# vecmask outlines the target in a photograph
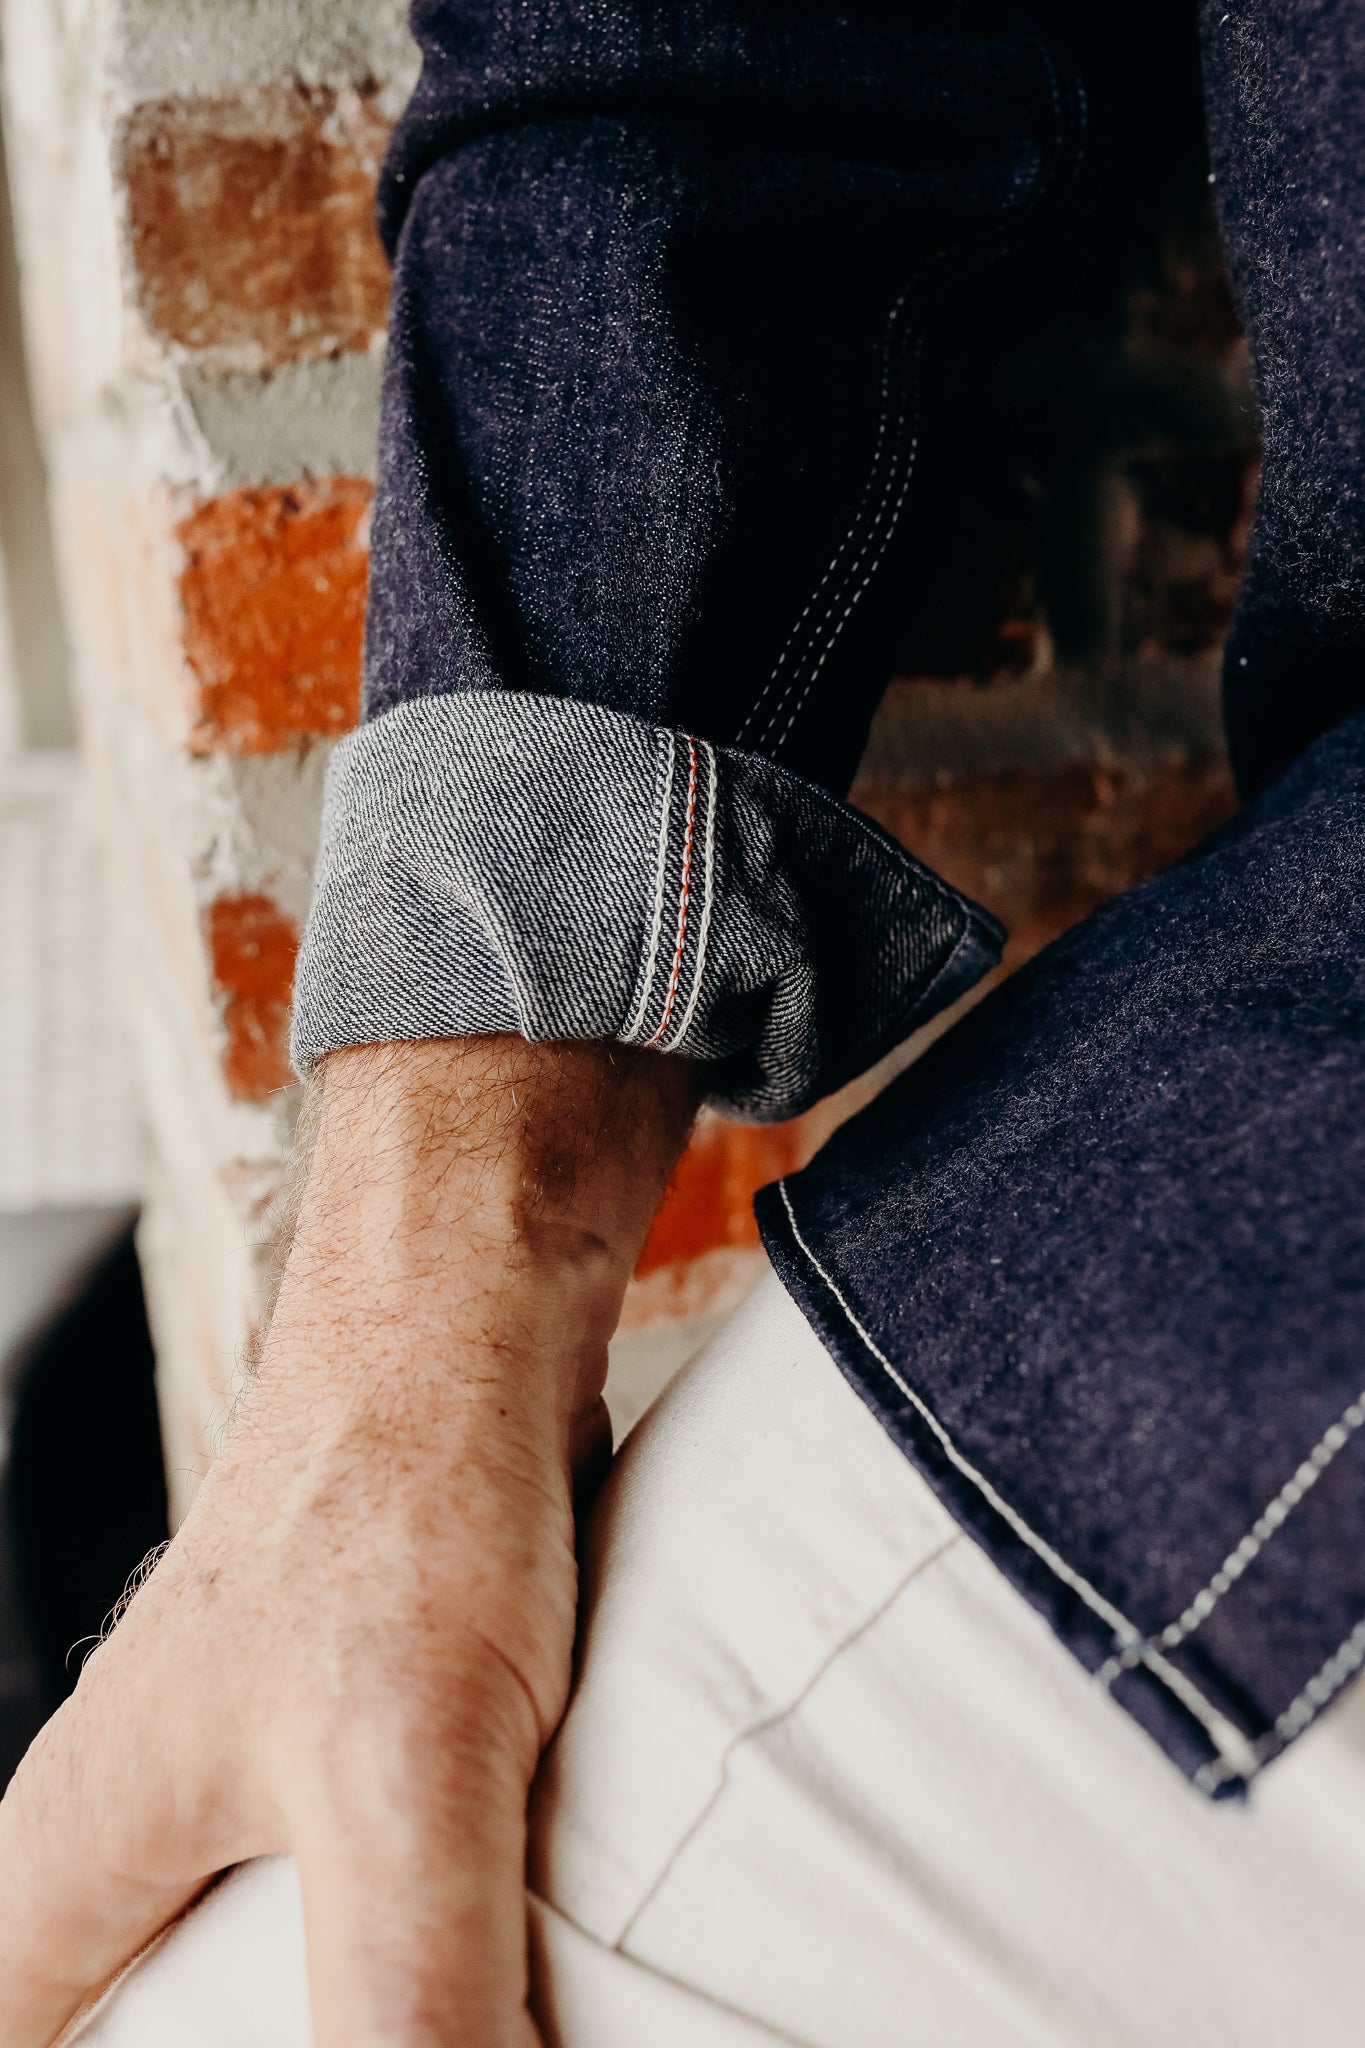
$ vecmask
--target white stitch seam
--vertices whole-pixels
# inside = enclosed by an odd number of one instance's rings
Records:
[[[1365,1421],[1365,1389],[1327,1430],[1246,1535],[1180,1617],[1161,1632],[1159,1640],[1165,1648],[1174,1648],[1198,1628],[1220,1599],[1240,1577]]]
[[[940,249],[918,269],[904,288],[889,316],[884,344],[882,396],[877,437],[868,479],[855,519],[789,636],[771,675],[736,735],[736,745],[743,744],[745,734],[773,688],[805,622],[865,518],[879,469],[889,408],[892,332],[911,290],[953,252]],[[876,558],[836,624],[774,750],[779,754],[820,672],[856,606],[879,569],[895,533],[913,475],[918,445],[917,425],[900,493]],[[1050,172],[1035,186],[1021,210],[1024,215],[1037,211],[1054,179],[1066,135],[1057,75],[1045,42],[1040,41],[1040,50],[1048,74],[1058,153]],[[893,465],[865,547],[843,578],[844,587],[858,572],[881,524],[897,478]],[[1007,253],[1014,237],[1015,223],[1012,219],[1000,234],[997,244],[964,263],[967,270],[979,267],[993,255]],[[755,747],[763,747],[784,706],[800,680],[799,670],[786,683]],[[904,391],[894,439],[899,445],[906,417]],[[908,383],[915,393],[917,421],[921,397],[917,373]],[[823,624],[827,627],[838,599],[835,595],[827,607]],[[922,333],[916,339],[915,362],[917,367],[924,340]],[[1084,130],[1085,109],[1083,100],[1079,110],[1078,130]]]
[[[1163,1648],[1174,1649],[1193,1634],[1237,1581],[1365,1421],[1365,1389],[1332,1424],[1239,1543],[1179,1617],[1154,1638]],[[1132,1663],[1132,1650],[1110,1658],[1095,1675],[1098,1682],[1107,1685]]]
[[[900,476],[900,487],[893,505],[890,500],[897,483],[898,468],[892,467],[862,550],[848,568],[840,591],[832,596],[819,630],[827,630],[826,642],[773,748],[779,754],[847,623],[878,574],[898,527],[913,480],[918,456],[922,410],[920,367],[926,336],[917,330],[910,371],[905,380],[892,448],[900,449],[907,420],[907,398],[912,392],[914,424]],[[993,245],[962,262],[960,275],[966,276],[995,257],[1003,257],[1011,247],[1012,233],[1003,233]],[[756,745],[761,747],[767,740],[793,690],[801,680],[799,672],[789,679]],[[834,610],[875,546],[876,552],[838,618]],[[941,251],[918,271],[907,292],[927,277],[932,269],[954,252]]]
[[[660,821],[656,859],[656,884],[652,923],[640,993],[631,1020],[621,1035],[623,1043],[634,1043],[643,1027],[653,981],[663,918],[671,801],[676,761],[676,740],[670,731],[667,735],[668,762],[660,813]]]
[[[865,541],[860,531],[868,521],[868,506],[878,482],[887,445],[886,429],[890,410],[894,333],[911,291],[952,252],[938,251],[906,283],[888,318],[884,349],[884,367],[877,437],[868,476],[855,518],[791,635],[759,699],[746,720],[746,729],[771,691],[793,646],[799,644],[801,629],[825,589],[841,568],[843,558],[856,539],[860,549],[840,579],[841,589],[831,594],[820,628],[813,628],[800,655],[807,657],[816,631],[822,630],[848,581],[856,577],[880,526],[897,478],[895,455],[903,434],[906,415],[907,386],[901,388],[900,407],[891,441],[890,470]],[[761,748],[781,714],[784,704],[802,679],[800,659],[779,694],[755,747]],[[902,336],[894,359],[898,364],[906,346]],[[917,337],[916,360],[922,341]]]
[[[853,521],[791,630],[774,667],[736,734],[735,745],[743,744],[744,736],[766,701],[794,648],[799,645],[801,630],[839,566],[847,549],[855,537],[865,515],[867,501],[875,487],[890,409],[892,346],[895,327],[912,287],[928,267],[927,263],[906,283],[888,315],[882,355],[882,374],[877,433],[867,479]]]
[[[908,385],[914,394],[914,426],[899,493],[888,517],[887,508],[895,482],[895,469],[890,476],[868,540],[868,549],[884,517],[887,523],[875,556],[840,617],[833,624],[818,662],[811,672],[774,750],[780,754],[801,710],[854,610],[879,570],[895,534],[913,478],[918,451],[922,396],[919,369],[925,340],[921,331],[917,336]],[[1045,43],[1039,43],[1049,80],[1057,154],[1051,170],[1036,184],[1022,212],[1026,214],[1036,211],[1052,181],[1066,139],[1057,76]],[[1017,233],[1017,222],[1011,219],[1001,231],[994,247],[964,261],[964,273],[980,268],[993,256],[1004,257]],[[907,414],[904,393],[895,436],[899,445]],[[941,252],[918,273],[921,281],[939,260],[946,260],[946,252]],[[848,572],[850,581],[866,557],[867,550]]]
[[[817,633],[827,630],[834,612],[852,581],[857,577],[882,528],[891,496],[902,473],[899,452],[904,436],[910,393],[914,394],[917,423],[920,396],[917,370],[924,343],[923,334],[914,332],[913,373],[900,379],[900,403],[887,461],[889,465],[882,493],[865,535],[859,536],[859,529],[868,522],[868,502],[876,485],[884,451],[885,418],[881,421],[873,463],[858,515],[820,587],[830,581],[841,557],[856,537],[860,538],[858,551],[839,577],[838,587],[831,593],[818,626],[812,628],[802,653],[805,660],[811,655]],[[890,362],[891,331],[910,292],[955,251],[939,251],[917,271],[889,316],[886,349]],[[763,731],[754,743],[758,749],[766,743],[793,691],[802,683],[801,665],[799,661],[776,699]],[[908,469],[904,473],[902,496],[893,515],[892,533],[913,473],[918,444],[918,423],[911,444]],[[901,335],[896,360],[902,364],[910,334]],[[889,386],[884,386],[884,406],[889,410]],[[799,697],[803,704],[810,689],[809,681]],[[776,668],[763,694],[765,698],[776,677]],[[876,556],[877,567],[885,551],[885,543]],[[836,640],[842,628],[842,620],[834,633]],[[867,579],[857,589],[860,598]],[[781,740],[790,729],[790,720]]]
[[[1365,1662],[1365,1619],[1359,1622],[1284,1711],[1277,1718],[1271,1731],[1254,1745],[1258,1757],[1257,1770],[1263,1767],[1277,1746],[1285,1746],[1303,1732]],[[1203,1765],[1193,1780],[1199,1789],[1212,1793],[1233,1775],[1248,1775],[1230,1771],[1222,1759]]]
[[[736,1729],[722,1749],[717,1780],[705,1804],[688,1825],[684,1834],[670,1849],[662,1869],[654,1876],[612,1944],[620,1952],[687,1848],[725,1794],[731,1779],[731,1766],[741,1750],[793,1720],[831,1670],[850,1649],[872,1632],[910,1587],[965,1538],[956,1525],[927,1555],[922,1555],[898,1575],[892,1588],[858,1621],[821,1654],[813,1671],[807,1670],[794,1691]]]
[[[879,502],[859,551],[840,579],[840,588],[831,594],[818,627],[812,630],[802,654],[809,658],[817,632],[826,630],[850,582],[857,577],[887,516],[887,508],[900,474],[901,490],[873,564],[849,602],[799,699],[798,712],[853,610],[879,568],[896,529],[913,476],[918,447],[921,392],[917,370],[926,337],[915,330],[914,372],[902,381],[900,407],[891,444],[890,468]],[[886,421],[889,414],[893,332],[911,292],[936,269],[960,251],[947,248],[926,259],[903,288],[888,318],[884,350],[884,371],[878,432],[867,483],[854,521],[791,634],[780,658],[740,731],[745,731],[769,694],[805,620],[867,518],[868,502],[875,488],[884,450]],[[801,682],[800,664],[782,689],[755,747],[764,746],[792,692]],[[913,392],[916,424],[905,469],[899,470],[897,453],[904,436],[908,398]],[[964,275],[1010,247],[1008,231],[986,250],[961,260]],[[796,719],[794,711],[774,751],[779,751]],[[909,333],[900,338],[898,360],[903,359]]]
[[[872,531],[886,518],[879,545],[860,582],[850,596],[843,612],[833,624],[819,658],[809,675],[774,749],[779,754],[850,618],[878,573],[895,536],[914,477],[919,449],[921,409],[920,363],[923,351],[923,335],[917,338],[910,378],[914,394],[914,423],[899,492],[888,513],[887,504],[894,479],[890,480]],[[905,422],[904,408],[896,432],[899,441]]]
[[[952,1464],[971,1483],[1006,1524],[1069,1588],[1121,1638],[1143,1650],[1143,1661],[1203,1727],[1233,1775],[1244,1775],[1257,1767],[1252,1744],[1179,1670],[1144,1643],[1135,1625],[1039,1536],[975,1466],[959,1451],[941,1421],[899,1373],[856,1316],[845,1296],[801,1235],[784,1179],[777,1184],[797,1246],[839,1304],[848,1322],[879,1365],[932,1432]]]
[[[709,743],[701,742],[701,751],[707,774],[707,812],[704,844],[702,913],[698,930],[697,951],[690,998],[681,1020],[667,1040],[660,1043],[660,1051],[674,1051],[682,1044],[692,1024],[701,994],[714,895],[715,824],[718,801],[718,770],[715,752]]]

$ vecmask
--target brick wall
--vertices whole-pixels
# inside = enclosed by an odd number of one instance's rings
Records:
[[[369,215],[377,158],[414,71],[399,0],[3,0],[6,106],[33,374],[47,447],[84,745],[93,775],[123,983],[155,1158],[142,1227],[176,1503],[183,1506],[214,1439],[262,1288],[260,1234],[296,1103],[284,1053],[289,990],[328,748],[356,710],[385,272]],[[1230,807],[1216,717],[1216,660],[1235,584],[1253,471],[1243,366],[1198,192],[1151,228],[1110,319],[1086,334],[1078,375],[1075,336],[1012,357],[982,413],[990,428],[959,465],[956,551],[931,577],[948,599],[930,619],[907,590],[905,674],[891,685],[860,775],[858,799],[926,859],[1006,918],[1012,965],[1114,890],[1174,857]],[[700,1131],[644,1253],[613,1364],[622,1420],[755,1273],[751,1190],[801,1158],[868,1088],[867,1083],[795,1125],[756,1133],[709,1122]]]

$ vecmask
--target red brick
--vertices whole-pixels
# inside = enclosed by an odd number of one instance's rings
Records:
[[[901,789],[858,786],[853,799],[929,866],[998,915],[1011,932],[1003,967],[1008,972],[1112,895],[1175,861],[1236,807],[1229,771],[1223,761],[1174,759],[1150,769],[1073,765],[1047,770],[1021,769],[941,781],[932,787]]]
[[[759,1240],[751,1211],[754,1192],[799,1164],[802,1157],[801,1122],[751,1127],[709,1118],[699,1128],[674,1175],[637,1266],[637,1278],[666,1266],[680,1265],[718,1247],[742,1248],[756,1246]]]
[[[116,146],[116,173],[125,195],[128,244],[136,303],[151,332],[186,348],[226,350],[263,363],[322,356],[369,346],[386,322],[388,271],[373,221],[373,186],[389,126],[369,94],[277,85],[226,98],[154,101],[140,105],[123,122]]]
[[[293,1079],[288,1057],[288,1029],[295,959],[299,936],[296,926],[263,894],[218,897],[205,912],[204,925],[212,989],[225,1028],[222,1068],[228,1091],[235,1101],[261,1101]]]
[[[366,527],[371,488],[361,479],[342,477],[272,489],[244,489],[206,500],[180,519],[174,532],[183,557],[178,579],[184,658],[195,685],[189,742],[193,751],[259,752],[280,748],[308,736],[334,735],[351,727],[357,718],[367,570]]]

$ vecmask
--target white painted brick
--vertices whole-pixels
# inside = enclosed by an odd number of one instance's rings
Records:
[[[208,985],[201,916],[220,897],[263,895],[297,925],[306,916],[327,747],[317,743],[273,756],[191,758],[137,699],[154,675],[174,686],[177,639],[170,556],[159,577],[131,574],[137,549],[160,546],[155,506],[313,475],[373,476],[381,356],[378,348],[270,372],[212,374],[151,339],[128,311],[119,196],[110,167],[117,124],[132,106],[167,97],[226,97],[273,83],[379,87],[382,111],[396,115],[416,72],[404,0],[0,0],[5,92],[28,335],[54,490],[61,576],[75,647],[76,686],[110,908],[111,942],[152,1149],[141,1242],[158,1351],[172,1498],[182,1512],[220,1433],[248,1333],[262,1303],[261,1209],[278,1182],[297,1100],[293,1087],[260,1104],[230,1100],[218,1058],[221,1027]],[[105,543],[96,564],[83,521],[95,517]]]
[[[0,0],[0,42],[3,46],[5,116],[32,382],[40,422],[49,430],[82,411],[118,372],[125,352],[117,202],[112,185],[100,78],[107,21],[101,0]]]
[[[287,364],[271,373],[210,375],[190,366],[170,372],[171,401],[182,413],[186,443],[202,489],[286,483],[299,476],[351,475],[374,478],[382,354],[376,350],[348,352],[331,360]]]
[[[129,101],[229,93],[292,77],[310,85],[342,86],[373,81],[386,89],[387,110],[396,114],[415,82],[418,58],[407,27],[407,0],[112,0],[108,58],[110,76]]]
[[[143,1178],[144,1152],[110,942],[109,909],[91,836],[87,790],[73,754],[51,748],[0,764],[0,1211],[135,1201]]]

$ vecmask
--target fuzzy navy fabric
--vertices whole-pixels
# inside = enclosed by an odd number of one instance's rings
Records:
[[[809,1170],[759,1197],[764,1239],[785,1281],[861,1393],[1064,1639],[1183,1764],[1216,1790],[1276,1753],[1365,1658],[1365,838],[1365,714],[1316,743],[1284,777],[1190,858],[1097,912],[998,989],[823,1150]],[[1222,1718],[1247,1742],[1250,1760],[1216,1739]],[[1251,1556],[1217,1580],[1248,1539]]]
[[[1261,789],[1310,739],[1365,703],[1365,11],[1351,0],[1203,0],[1202,24],[1211,156],[1230,267],[1256,374],[1264,452],[1261,492],[1239,607],[1225,657],[1225,698],[1231,752],[1244,794]]]
[[[1075,68],[1058,38],[995,0],[858,0],[837,10],[817,0],[419,0],[412,18],[425,57],[420,83],[397,131],[381,185],[381,225],[395,262],[366,647],[365,717],[426,694],[500,689],[574,698],[761,754],[842,795],[893,661],[918,523],[934,515],[917,486],[927,440],[953,441],[944,360],[993,324],[963,301],[1010,258],[1022,263],[1075,184],[1086,132]]]
[[[726,893],[722,854],[745,843],[741,810],[715,838],[663,802],[653,897],[647,848],[608,899],[587,889],[571,825],[612,802],[611,760],[559,700],[747,757],[777,839],[807,830],[776,769],[838,795],[847,787],[907,609],[927,603],[937,475],[955,460],[974,342],[1026,321],[1016,286],[1077,225],[1072,275],[1104,265],[1106,160],[1152,177],[1181,87],[1161,35],[1200,17],[1214,177],[1265,418],[1265,481],[1225,674],[1229,740],[1251,811],[1186,863],[1102,912],[1012,981],[761,1210],[766,1240],[790,1287],[872,1408],[1079,1656],[1211,1792],[1247,1782],[1365,1662],[1365,1377],[1361,1017],[1365,882],[1365,428],[1365,12],[1357,0],[1152,0],[1113,8],[1044,0],[1028,12],[977,0],[417,0],[424,73],[385,167],[380,213],[395,266],[366,652],[365,719],[439,736],[457,723],[433,704],[517,693],[543,780],[519,757],[461,796],[460,830],[489,838],[427,879],[443,911],[479,887],[481,926],[516,925],[498,953],[544,998],[546,939],[506,856],[550,825],[586,942],[557,948],[555,1004],[474,1004],[481,967],[463,938],[423,954],[402,918],[365,913],[407,887],[391,847],[440,852],[444,799],[382,818],[368,784],[331,823],[343,866],[323,888],[333,916],[301,987],[344,990],[326,1028],[300,1020],[313,1050],[392,1026],[396,982],[411,1029],[503,1029],[510,1014],[598,1018],[604,901],[634,905],[648,996],[667,902],[675,967],[696,971],[681,1017],[704,1016],[708,903],[732,942],[760,901]],[[812,925],[881,914],[836,844],[815,891],[784,870]],[[769,1005],[786,1023],[863,1000],[824,939],[795,962],[810,1002]],[[778,1068],[820,1086],[820,1059],[782,1038],[761,1098],[768,1112],[805,1098],[769,1085]],[[1104,69],[1132,72],[1140,123],[1125,132]],[[680,975],[658,976],[666,1027]]]

